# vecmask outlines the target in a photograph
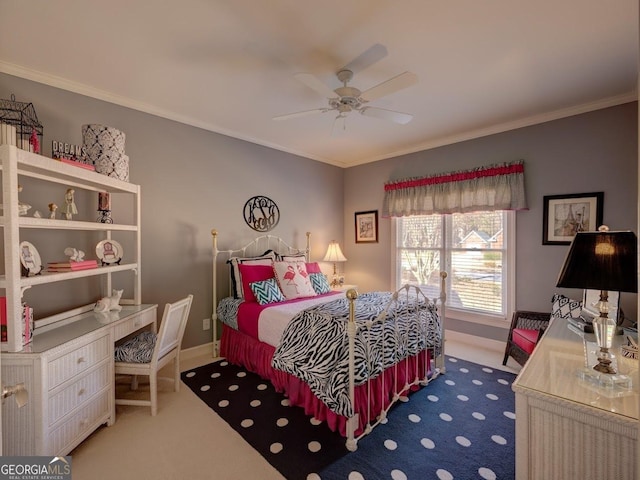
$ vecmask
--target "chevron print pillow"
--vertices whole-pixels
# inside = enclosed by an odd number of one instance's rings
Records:
[[[321,273],[309,273],[310,280],[314,290],[318,295],[325,294],[331,291],[331,288],[325,275]]]
[[[580,317],[582,307],[582,301],[577,301],[560,294],[554,294],[552,298],[552,311],[551,316],[558,318],[575,318]]]
[[[266,280],[251,283],[250,287],[257,301],[260,305],[264,305],[272,303],[284,301],[285,298],[279,288],[275,278],[271,278]]]

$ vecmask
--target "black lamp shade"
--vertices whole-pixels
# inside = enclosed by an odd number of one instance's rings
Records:
[[[600,231],[598,232],[580,232],[576,234],[572,242],[557,283],[558,287],[630,292],[637,293],[638,289],[637,271],[637,239],[635,233],[628,231]]]

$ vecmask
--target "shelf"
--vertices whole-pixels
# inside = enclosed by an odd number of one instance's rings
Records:
[[[109,266],[103,266],[95,268],[83,270],[66,272],[44,272],[38,275],[27,277],[21,277],[20,282],[20,287],[25,287],[61,281],[71,280],[76,278],[80,278],[101,275],[123,271],[132,270],[136,270],[138,267],[137,263]],[[0,288],[6,288],[7,283],[5,276],[0,276]]]
[[[78,221],[58,219],[40,218],[23,216],[18,219],[19,228],[36,228],[41,229],[72,230],[95,231],[139,231],[136,225],[112,224],[108,224],[97,222]],[[0,217],[0,226],[5,226],[5,221],[4,217]]]
[[[105,191],[115,193],[119,192],[128,193],[137,193],[139,188],[137,185],[81,168],[76,166],[70,165],[8,145],[0,145],[0,157],[8,157],[11,151],[15,150],[18,166],[18,174],[38,178],[42,178],[48,181],[69,185],[75,185],[86,189],[100,192]]]
[[[0,235],[2,235],[4,264],[0,278],[0,296],[6,297],[7,325],[7,343],[4,347],[9,353],[22,350],[22,330],[20,322],[22,307],[22,298],[26,289],[34,286],[101,276],[99,284],[92,288],[104,297],[112,291],[114,281],[120,282],[121,278],[112,278],[113,273],[128,271],[133,272],[126,280],[133,280],[132,298],[122,299],[124,303],[141,304],[140,254],[141,248],[140,186],[70,164],[65,163],[7,145],[0,145],[0,173],[2,177],[2,196],[0,203],[4,207],[0,217]],[[23,233],[28,230],[43,230],[45,236],[52,236],[47,232],[59,231],[67,233],[51,239],[56,242],[80,237],[88,241],[94,231],[102,237],[111,238],[111,232],[131,232],[127,239],[134,242],[133,255],[128,264],[103,266],[85,270],[49,273],[26,277],[21,277],[22,267],[16,249],[20,242]],[[88,220],[67,220],[63,217],[52,219],[47,216],[40,217],[20,216],[18,210],[19,201],[18,194],[21,179],[33,179],[54,185],[61,185],[87,192],[107,192],[127,197],[133,218],[122,224],[109,224]],[[38,318],[36,322],[36,329],[41,327],[38,323],[46,319]],[[64,316],[70,312],[60,312]],[[34,296],[31,300],[37,302]]]

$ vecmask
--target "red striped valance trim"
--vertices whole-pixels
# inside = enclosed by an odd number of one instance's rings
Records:
[[[467,171],[414,179],[404,180],[392,183],[387,183],[384,187],[385,191],[389,191],[431,185],[455,182],[459,182],[479,178],[503,175],[515,174],[524,172],[524,167],[523,163],[517,163],[503,166],[490,167],[485,169],[473,170]]]

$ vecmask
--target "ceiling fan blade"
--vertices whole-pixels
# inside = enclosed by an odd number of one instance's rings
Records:
[[[419,81],[417,75],[410,72],[404,72],[363,92],[360,97],[365,101],[369,101],[377,99],[413,85]]]
[[[413,119],[413,115],[395,111],[393,111],[376,107],[364,107],[359,110],[362,115],[377,118],[391,121],[395,123],[402,124],[407,124]]]
[[[298,80],[324,97],[329,98],[336,98],[339,96],[337,94],[314,75],[306,73],[299,73],[294,75],[297,80]]]
[[[331,110],[327,108],[319,108],[317,109],[309,110],[297,112],[276,116],[271,119],[278,121],[301,117],[319,113],[323,113]]]
[[[362,71],[387,56],[387,51],[386,47],[380,44],[375,44],[339,70],[349,70],[354,73]]]

